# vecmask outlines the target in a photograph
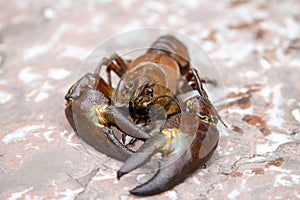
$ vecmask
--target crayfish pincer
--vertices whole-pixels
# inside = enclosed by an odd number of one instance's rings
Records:
[[[124,162],[123,166],[117,172],[117,179],[145,164],[156,154],[160,154],[158,160],[159,166],[155,175],[148,181],[130,191],[134,195],[144,196],[156,194],[167,190],[182,182],[187,176],[206,163],[213,153],[217,146],[219,138],[219,133],[216,127],[219,120],[225,125],[209,99],[207,94],[202,85],[203,80],[199,76],[198,71],[190,66],[189,56],[187,48],[184,44],[172,35],[166,35],[158,38],[144,54],[130,61],[123,59],[115,53],[111,56],[102,60],[93,73],[86,74],[73,85],[65,96],[66,102],[65,114],[71,126],[83,140],[101,152],[113,158]],[[116,74],[119,78],[117,86],[113,86],[112,73]],[[105,75],[100,75],[102,68],[105,68]]]

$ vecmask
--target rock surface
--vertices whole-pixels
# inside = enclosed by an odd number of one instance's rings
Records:
[[[145,27],[159,27],[174,30],[194,40],[206,51],[221,75],[226,94],[226,102],[220,103],[218,108],[230,126],[229,130],[220,127],[220,141],[217,150],[205,169],[199,169],[183,183],[171,190],[150,198],[158,199],[300,199],[300,78],[300,2],[291,0],[273,1],[228,0],[224,1],[175,1],[128,1],[94,0],[73,2],[68,0],[56,1],[0,1],[0,123],[0,199],[103,199],[140,199],[129,194],[129,190],[144,180],[143,175],[131,174],[118,181],[116,177],[116,170],[123,164],[97,152],[81,141],[71,129],[64,116],[64,95],[69,87],[76,79],[78,69],[97,44],[122,31]]]

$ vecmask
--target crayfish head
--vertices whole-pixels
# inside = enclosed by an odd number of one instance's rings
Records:
[[[122,77],[119,82],[114,97],[116,103],[122,105],[126,104],[133,101],[137,102],[139,100],[140,101],[147,102],[149,96],[151,99],[151,93],[153,93],[153,88],[151,89],[154,83],[159,83],[166,86],[166,75],[161,66],[153,62],[147,62],[142,62],[128,69]],[[137,97],[142,96],[141,99]]]
[[[155,98],[154,97],[154,91],[153,86],[154,84],[148,82],[136,89],[133,93],[130,98],[129,107],[130,113],[133,118],[144,118],[148,117],[150,108],[154,103]]]

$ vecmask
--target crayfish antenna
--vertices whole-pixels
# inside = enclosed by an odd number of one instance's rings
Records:
[[[228,129],[228,126],[221,118],[219,119],[226,129],[227,127]]]

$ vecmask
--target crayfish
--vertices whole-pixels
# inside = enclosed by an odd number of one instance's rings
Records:
[[[172,35],[160,36],[145,53],[132,61],[123,59],[115,53],[111,56],[102,60],[93,73],[87,73],[73,85],[65,96],[66,102],[65,114],[71,126],[83,140],[101,152],[113,158],[124,162],[123,166],[117,172],[117,179],[145,164],[156,154],[162,155],[158,158],[159,166],[157,172],[150,180],[129,192],[135,195],[144,196],[156,194],[167,190],[184,181],[187,176],[206,163],[216,149],[219,138],[217,124],[219,120],[226,126],[210,100],[203,86],[204,81],[200,77],[197,70],[191,66],[187,47],[180,41]],[[117,87],[112,84],[112,72],[120,78]],[[106,70],[106,77],[99,75],[104,66]],[[178,96],[185,96],[184,100]],[[188,92],[194,95],[187,96]]]

